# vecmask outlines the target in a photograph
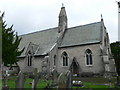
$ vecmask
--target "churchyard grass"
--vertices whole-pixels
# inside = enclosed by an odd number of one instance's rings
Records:
[[[109,80],[108,78],[98,77],[78,77],[80,78],[77,77],[75,78],[74,79],[74,80],[78,80],[82,81],[84,86],[83,87],[79,87],[73,86],[73,88],[100,88],[103,90],[107,90],[109,88],[115,88],[116,77],[112,77],[111,80],[111,85],[110,87],[109,83],[110,85]],[[119,88],[120,88],[120,87],[119,86]],[[94,90],[95,90],[96,89],[94,89]]]
[[[44,88],[48,85],[47,84],[43,79],[37,86],[37,88]]]
[[[109,78],[97,77],[74,77],[74,80],[79,80],[83,82],[87,82],[96,83],[108,83],[109,82]],[[117,82],[117,81],[116,77],[111,77],[111,82],[113,83]]]
[[[15,88],[16,83],[15,85],[16,80],[16,76],[13,76],[9,78],[8,82],[9,88]],[[32,83],[31,83],[33,79],[27,78],[26,81],[25,88],[32,88]],[[40,80],[42,81],[38,83],[37,88],[44,88],[48,85],[47,84],[44,80]],[[3,79],[2,82],[0,82],[1,83],[3,84]]]
[[[2,86],[2,80],[0,78],[0,90]]]
[[[104,83],[103,82],[103,78],[79,78],[80,81],[81,79],[82,83],[83,81],[84,87],[77,87],[73,86],[73,88],[102,88],[102,90],[108,90],[105,88],[110,88],[109,84],[109,82],[107,82],[107,84],[106,81],[105,79],[104,81],[105,83]],[[11,88],[15,88],[15,86],[16,76],[13,76],[9,78],[8,83],[9,87]],[[44,80],[40,80],[42,81],[37,84],[37,88],[44,88],[48,85],[47,84]],[[31,85],[32,79],[28,78],[27,78],[25,86],[25,88],[30,88],[33,86]],[[111,88],[114,88],[114,83],[112,83],[112,87]],[[0,85],[4,83],[2,83],[3,81],[3,79],[1,82],[0,80]],[[52,81],[51,79],[50,84]],[[115,81],[114,78],[113,81]],[[106,84],[105,86],[104,84],[106,83]],[[88,80],[89,79],[91,80]]]
[[[73,88],[102,88],[102,90],[105,88],[110,88],[114,88],[114,85],[111,86],[113,87],[111,87],[107,84],[108,85],[102,85],[102,83],[95,83],[87,82],[83,82],[84,86],[82,87],[81,87],[77,86],[79,87],[73,86]]]

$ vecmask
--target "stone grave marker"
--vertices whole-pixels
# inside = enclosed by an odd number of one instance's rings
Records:
[[[25,74],[24,73],[20,71],[17,77],[16,84],[16,88],[20,88],[22,90],[22,88],[25,88],[25,80],[26,82]]]
[[[66,88],[66,78],[65,74],[61,73],[58,78],[58,82],[57,80],[58,84],[58,88],[57,86],[58,89],[65,88]]]
[[[8,77],[9,75],[7,70],[6,69],[3,73],[4,81],[3,89],[9,89],[8,82]]]
[[[57,84],[58,77],[58,73],[57,70],[53,69],[52,72],[52,80],[53,80],[52,84],[53,88],[56,88]]]
[[[39,76],[37,72],[37,68],[35,68],[34,71],[34,78],[32,82],[32,89],[36,89],[37,84],[39,81]]]
[[[66,73],[66,87],[68,88],[72,88],[72,75],[70,70],[69,69]]]

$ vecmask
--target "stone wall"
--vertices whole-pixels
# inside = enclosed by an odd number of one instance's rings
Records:
[[[56,43],[52,49],[51,47],[51,50],[48,56],[49,56],[50,66],[50,71],[52,71],[54,69],[52,68],[57,69],[58,63],[58,50],[57,45]],[[54,59],[55,59],[55,66],[54,63]],[[54,57],[55,57],[56,54],[56,60]]]
[[[32,60],[32,66],[26,66],[28,65],[27,62],[27,58],[26,57],[24,58],[19,58],[19,60],[18,64],[20,68],[21,71],[24,71],[26,68],[28,70],[30,68],[37,68],[39,70],[37,71],[42,71],[42,62],[44,59],[44,57],[33,57]]]
[[[94,45],[89,45],[79,46],[64,48],[60,48],[58,52],[58,72],[66,72],[69,68],[72,62],[74,57],[76,57],[78,63],[79,63],[81,70],[80,72],[82,73],[83,72],[88,72],[99,73],[104,72],[104,65],[102,60],[100,48],[100,44],[92,44]],[[92,51],[93,63],[93,65],[92,66],[88,66],[86,65],[85,52],[88,48],[89,49]],[[62,56],[61,56],[64,51],[68,54],[69,64],[68,66],[63,66],[63,63]]]

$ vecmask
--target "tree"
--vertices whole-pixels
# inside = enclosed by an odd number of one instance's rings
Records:
[[[120,42],[115,42],[110,44],[111,48],[111,51],[115,60],[116,68],[118,74],[120,77]]]
[[[18,37],[20,36],[16,35],[18,34],[14,32],[16,31],[13,31],[12,27],[13,29],[13,24],[12,26],[7,28],[7,24],[4,23],[6,22],[2,22],[2,60],[5,66],[6,66],[10,65],[10,69],[12,69],[12,64],[16,64],[16,66],[18,61],[17,57],[20,56],[24,49],[20,50],[21,51],[17,50],[20,49],[18,47],[21,40],[22,39]],[[3,18],[4,14],[4,12],[1,17]]]
[[[2,64],[2,16],[1,14],[0,21],[0,68]]]

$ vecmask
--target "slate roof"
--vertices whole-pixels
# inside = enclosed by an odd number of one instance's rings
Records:
[[[71,28],[68,29],[65,34],[60,47],[70,46],[77,45],[85,44],[92,43],[100,42],[101,40],[101,22],[96,22],[94,23],[93,23],[85,25],[75,27]]]
[[[19,47],[20,50],[25,47],[25,49],[23,53],[22,52],[21,56],[25,56],[25,54],[30,42],[33,44],[38,45],[38,46],[37,50],[35,54],[38,55],[38,54],[43,55],[47,53],[52,47],[55,43],[58,37],[58,32],[57,28],[53,28],[45,30],[32,33],[19,36],[22,37]]]
[[[88,25],[83,25],[75,27],[69,28],[67,29],[64,35],[64,37],[62,41],[60,46],[58,47],[72,46],[76,45],[87,44],[91,43],[100,42],[101,40],[101,22],[95,22],[97,23],[86,24]],[[35,49],[34,52],[35,50],[35,55],[42,55],[47,54],[50,50],[55,44],[59,36],[58,30],[57,26],[56,28],[53,28],[41,31],[36,32],[23,35],[21,35],[22,39],[20,43],[19,48],[20,50],[25,47],[25,49],[23,53],[22,52],[21,56],[25,56],[25,54],[30,42],[33,44],[33,49],[35,48]],[[36,47],[37,45],[39,47]],[[35,45],[36,45],[35,47],[34,46]]]

